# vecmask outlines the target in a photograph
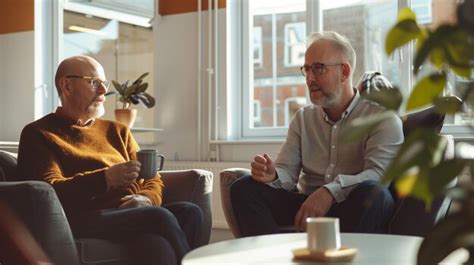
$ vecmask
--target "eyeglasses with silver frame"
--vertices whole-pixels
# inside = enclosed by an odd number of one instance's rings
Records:
[[[324,74],[327,69],[327,67],[332,66],[338,66],[343,65],[343,63],[327,64],[317,63],[315,63],[311,65],[304,65],[300,67],[300,70],[303,76],[307,77],[309,73],[310,69],[314,75],[317,76]]]
[[[106,80],[102,80],[98,78],[94,77],[87,76],[69,75],[70,76],[66,76],[66,78],[78,78],[88,80],[90,81],[90,84],[93,89],[97,89],[102,83],[106,89],[108,89],[110,85],[110,82]]]

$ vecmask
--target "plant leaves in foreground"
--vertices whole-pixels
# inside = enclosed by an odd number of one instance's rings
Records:
[[[433,102],[436,112],[444,114],[454,114],[462,110],[462,101],[459,97],[452,95],[451,96],[447,96],[435,98]]]
[[[447,82],[446,75],[443,71],[440,73],[434,73],[427,76],[422,79],[415,85],[407,103],[406,111],[409,111],[430,105],[434,102],[432,101],[441,94]]]
[[[410,41],[415,39],[419,37],[420,32],[420,28],[416,21],[416,16],[414,12],[408,8],[400,10],[397,22],[395,26],[391,28],[387,34],[385,45],[385,50],[388,55],[392,54],[394,50],[401,47]]]
[[[440,162],[443,156],[447,144],[447,140],[437,134],[433,130],[422,128],[420,128],[413,131],[405,140],[394,159],[388,167],[383,178],[382,182],[387,183],[403,176],[407,173],[408,170],[417,166],[419,167],[419,171],[432,167]]]
[[[375,102],[384,107],[390,110],[398,111],[399,108],[402,102],[403,97],[399,89],[395,87],[393,89],[389,89],[375,90],[363,96],[365,98],[371,101]]]
[[[353,120],[346,128],[341,131],[341,138],[343,142],[350,142],[361,138],[365,134],[380,123],[396,114],[392,111],[386,111],[381,113],[376,114],[365,117],[361,117]]]

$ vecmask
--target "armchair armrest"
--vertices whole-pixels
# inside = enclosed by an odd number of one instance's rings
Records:
[[[77,253],[71,231],[63,209],[52,186],[44,182],[38,181],[24,181],[20,182],[0,182],[0,201],[4,203],[19,218],[48,256],[55,264],[78,264]]]
[[[230,168],[220,172],[220,183],[221,201],[225,217],[231,231],[233,235],[237,238],[241,237],[241,234],[237,224],[236,220],[231,203],[230,198],[230,187],[233,182],[237,179],[245,175],[251,174],[250,169],[238,168]]]
[[[168,171],[161,171],[160,174],[164,183],[163,204],[166,204],[174,202],[183,201],[191,202],[199,206],[203,213],[203,238],[199,245],[204,245],[209,242],[212,224],[212,214],[211,201],[213,177],[212,172],[198,169],[194,169],[190,170]]]

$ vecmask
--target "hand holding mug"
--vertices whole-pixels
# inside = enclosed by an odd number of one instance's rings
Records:
[[[117,188],[127,187],[131,185],[135,181],[139,174],[140,170],[141,162],[132,160],[114,165],[105,170],[105,177],[108,187],[112,188],[119,187]]]
[[[162,170],[164,161],[164,156],[159,154],[156,150],[150,149],[146,149],[144,150],[140,150],[136,152],[137,159],[141,164],[141,168],[139,176],[139,178],[142,178],[146,180],[150,179],[156,176],[157,172],[158,171]],[[158,160],[160,161],[158,164]]]

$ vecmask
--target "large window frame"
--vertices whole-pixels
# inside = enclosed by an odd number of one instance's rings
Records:
[[[233,139],[270,138],[280,138],[285,135],[288,129],[286,126],[276,127],[263,127],[253,128],[250,126],[251,118],[247,111],[253,112],[252,96],[254,85],[254,78],[250,62],[253,66],[253,48],[248,44],[250,36],[249,31],[254,28],[253,22],[250,18],[250,11],[249,0],[232,2],[231,6],[236,6],[239,10],[237,13],[241,14],[242,19],[240,20],[241,24],[232,26],[231,29],[238,33],[241,38],[241,51],[241,56],[236,56],[242,60],[235,62],[239,67],[241,71],[237,73],[242,83],[240,87],[232,85],[234,87],[238,87],[241,91],[242,97],[240,107],[237,111],[241,114],[234,115],[235,119],[240,121],[240,125],[233,128],[240,128],[241,131],[231,133],[229,137]],[[276,64],[272,62],[272,89],[276,92]],[[272,25],[272,34],[276,34],[276,28],[275,21],[273,21]],[[276,56],[276,49],[272,49],[272,61]],[[276,93],[273,93],[273,104],[276,105]],[[234,34],[229,41],[232,42],[237,40]],[[274,37],[272,41],[272,46],[276,45]],[[307,0],[307,5],[313,0]],[[271,18],[275,20],[275,16]],[[238,116],[242,119],[237,119]],[[306,12],[308,13],[308,7]]]
[[[232,115],[234,122],[233,128],[239,128],[239,131],[234,131],[229,134],[231,139],[239,139],[243,140],[256,138],[261,139],[281,138],[285,137],[288,129],[287,127],[269,128],[271,127],[257,128],[250,128],[248,111],[253,111],[252,98],[253,78],[253,72],[249,62],[249,54],[248,35],[248,30],[253,27],[252,22],[249,16],[249,5],[247,0],[238,5],[233,5],[239,8],[238,12],[241,16],[240,25],[231,27],[231,29],[239,31],[238,35],[241,36],[240,50],[241,56],[236,56],[241,60],[237,62],[228,61],[232,63],[237,63],[239,70],[236,77],[241,81],[240,86],[232,85],[230,86],[240,90],[238,94],[242,96],[238,110],[230,109],[230,112],[234,111],[238,111],[239,115]],[[393,56],[394,60],[398,60],[398,67],[400,75],[400,87],[406,89],[401,92],[406,96],[408,96],[415,81],[411,70],[414,50],[414,45],[410,44],[396,51]],[[322,12],[320,0],[307,0],[306,7],[306,33],[316,31],[322,28]],[[442,133],[457,135],[468,135],[465,126],[454,124],[445,124]],[[411,0],[398,0],[398,9],[396,13],[403,8],[411,5]],[[230,41],[235,41],[231,36]]]

